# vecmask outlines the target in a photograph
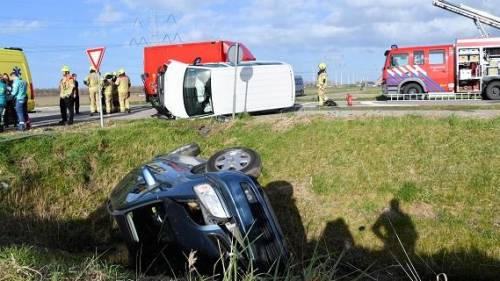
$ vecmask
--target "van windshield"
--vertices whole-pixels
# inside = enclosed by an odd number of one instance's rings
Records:
[[[211,73],[209,69],[193,68],[188,68],[185,74],[183,92],[184,102],[186,113],[190,116],[208,115],[209,114],[213,114],[211,81]]]

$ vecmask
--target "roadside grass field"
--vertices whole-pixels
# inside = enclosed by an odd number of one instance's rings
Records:
[[[345,100],[346,94],[351,93],[355,101],[373,101],[382,95],[382,91],[380,87],[367,87],[363,90],[361,90],[360,86],[343,86],[339,87],[331,87],[327,88],[326,93],[327,96],[337,101]],[[305,87],[305,95],[297,97],[296,100],[300,102],[317,102],[317,88],[309,85]]]
[[[33,132],[36,136],[20,139],[14,134],[0,135],[0,271],[11,280],[97,280],[136,279],[136,271],[125,269],[126,255],[105,208],[107,197],[111,190],[127,172],[155,156],[166,153],[183,144],[197,142],[201,146],[203,156],[208,157],[219,149],[235,146],[247,146],[261,153],[264,169],[260,181],[270,198],[293,254],[296,265],[293,277],[285,280],[302,280],[300,276],[309,276],[307,280],[332,280],[326,273],[335,267],[308,267],[308,258],[327,256],[354,273],[341,280],[353,280],[360,272],[378,280],[395,280],[394,270],[410,281],[397,265],[405,263],[397,236],[408,252],[418,272],[427,280],[443,271],[453,280],[496,280],[500,274],[500,141],[500,119],[462,119],[455,117],[436,119],[418,117],[359,119],[348,120],[325,117],[299,117],[285,114],[277,118],[258,119],[249,116],[226,124],[210,120],[182,121],[151,120],[127,122],[110,122],[105,130],[91,124],[80,124],[70,128],[59,128],[49,132]]]

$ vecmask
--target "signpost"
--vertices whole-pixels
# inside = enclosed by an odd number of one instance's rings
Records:
[[[236,43],[229,48],[228,53],[228,58],[230,62],[234,64],[235,71],[234,82],[233,104],[233,109],[232,116],[233,120],[235,118],[236,108],[236,95],[237,91],[238,69],[238,65],[241,61],[243,58],[243,50],[239,43]]]
[[[101,47],[97,48],[87,49],[86,52],[92,65],[96,71],[96,72],[99,76],[99,81],[101,81],[100,72],[100,66],[105,53],[105,47]],[[101,86],[99,82],[99,106],[100,118],[100,122],[102,129],[104,126],[103,116],[102,99],[102,84]]]

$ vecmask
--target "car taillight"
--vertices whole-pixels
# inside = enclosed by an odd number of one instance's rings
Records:
[[[35,98],[35,93],[33,83],[30,83],[30,87],[31,95],[30,99],[34,100]]]

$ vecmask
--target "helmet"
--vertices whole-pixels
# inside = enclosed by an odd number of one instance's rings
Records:
[[[126,74],[125,73],[125,69],[124,68],[120,68],[122,69],[118,70],[118,75]]]
[[[107,71],[104,75],[105,79],[106,78],[113,75],[111,74],[113,73],[108,72]]]
[[[319,67],[320,70],[326,70],[327,66],[326,63],[320,63],[318,67]]]
[[[63,66],[61,70],[61,72],[71,72],[69,67],[67,66]]]

